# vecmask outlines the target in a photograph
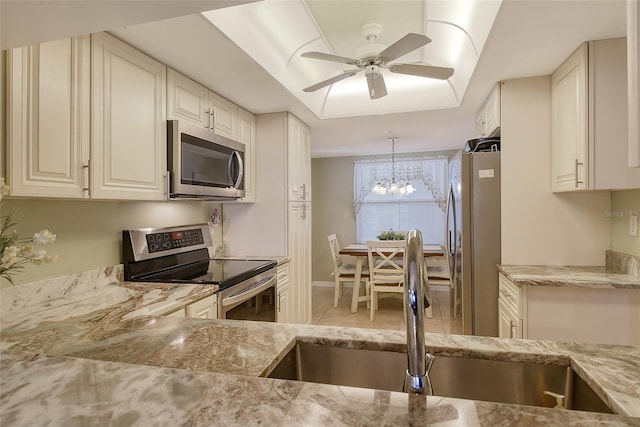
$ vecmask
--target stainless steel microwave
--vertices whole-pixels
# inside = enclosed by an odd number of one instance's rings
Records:
[[[188,199],[231,200],[244,197],[244,144],[216,134],[208,130],[177,120],[168,120],[167,125],[167,163],[169,174],[169,190],[170,198],[177,199],[184,198]]]

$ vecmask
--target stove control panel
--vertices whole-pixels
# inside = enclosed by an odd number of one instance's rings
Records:
[[[198,228],[191,229],[176,231],[156,232],[145,236],[149,253],[153,253],[170,250],[172,249],[185,248],[204,244],[204,239],[202,229]]]

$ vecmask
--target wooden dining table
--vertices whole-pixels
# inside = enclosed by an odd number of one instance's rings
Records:
[[[340,255],[354,256],[356,260],[354,280],[354,286],[352,295],[351,310],[352,313],[357,313],[358,302],[365,302],[369,301],[369,297],[366,295],[360,296],[360,284],[362,272],[362,268],[368,255],[367,245],[355,243],[346,246],[339,251]],[[437,256],[444,256],[444,252],[442,246],[438,244],[425,244],[423,247],[424,257]],[[404,254],[401,250],[397,255],[399,257]]]

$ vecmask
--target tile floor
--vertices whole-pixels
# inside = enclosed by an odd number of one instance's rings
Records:
[[[352,287],[345,287],[337,308],[333,308],[334,288],[327,286],[314,286],[312,296],[312,323],[319,325],[355,327],[374,329],[404,330],[406,326],[403,320],[403,307],[400,295],[388,294],[391,296],[380,299],[379,304],[379,309],[376,314],[374,323],[369,320],[369,310],[364,302],[359,303],[357,313],[351,314],[350,309]],[[433,318],[425,318],[425,332],[449,334],[462,334],[461,317],[455,320],[451,319],[450,312],[449,292],[444,287],[437,290],[432,289]]]

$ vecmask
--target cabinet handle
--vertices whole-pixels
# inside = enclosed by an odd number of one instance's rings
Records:
[[[205,127],[206,129],[210,129],[210,122],[211,124],[210,115],[210,109],[207,109],[205,113],[206,115],[206,120]]]
[[[82,191],[84,192],[86,191],[88,197],[90,194],[90,160],[86,165],[82,165],[82,184],[83,186]]]
[[[300,199],[305,200],[306,198],[306,184],[302,184],[300,187]]]
[[[276,308],[279,313],[281,310],[281,293],[278,293],[277,298],[277,306]]]
[[[300,218],[304,220],[305,218],[306,220],[306,205],[304,204],[302,204],[300,208]]]
[[[215,124],[214,115],[214,111],[215,110],[211,109],[210,116],[211,121],[210,126],[211,131],[215,130],[214,129]]]
[[[575,188],[578,188],[579,184],[583,184],[585,182],[578,179],[578,167],[584,165],[581,161],[580,163],[576,157],[575,162]]]
[[[510,320],[510,338],[517,338],[515,333],[514,332],[514,328],[516,328],[516,325],[512,322],[514,321]]]

